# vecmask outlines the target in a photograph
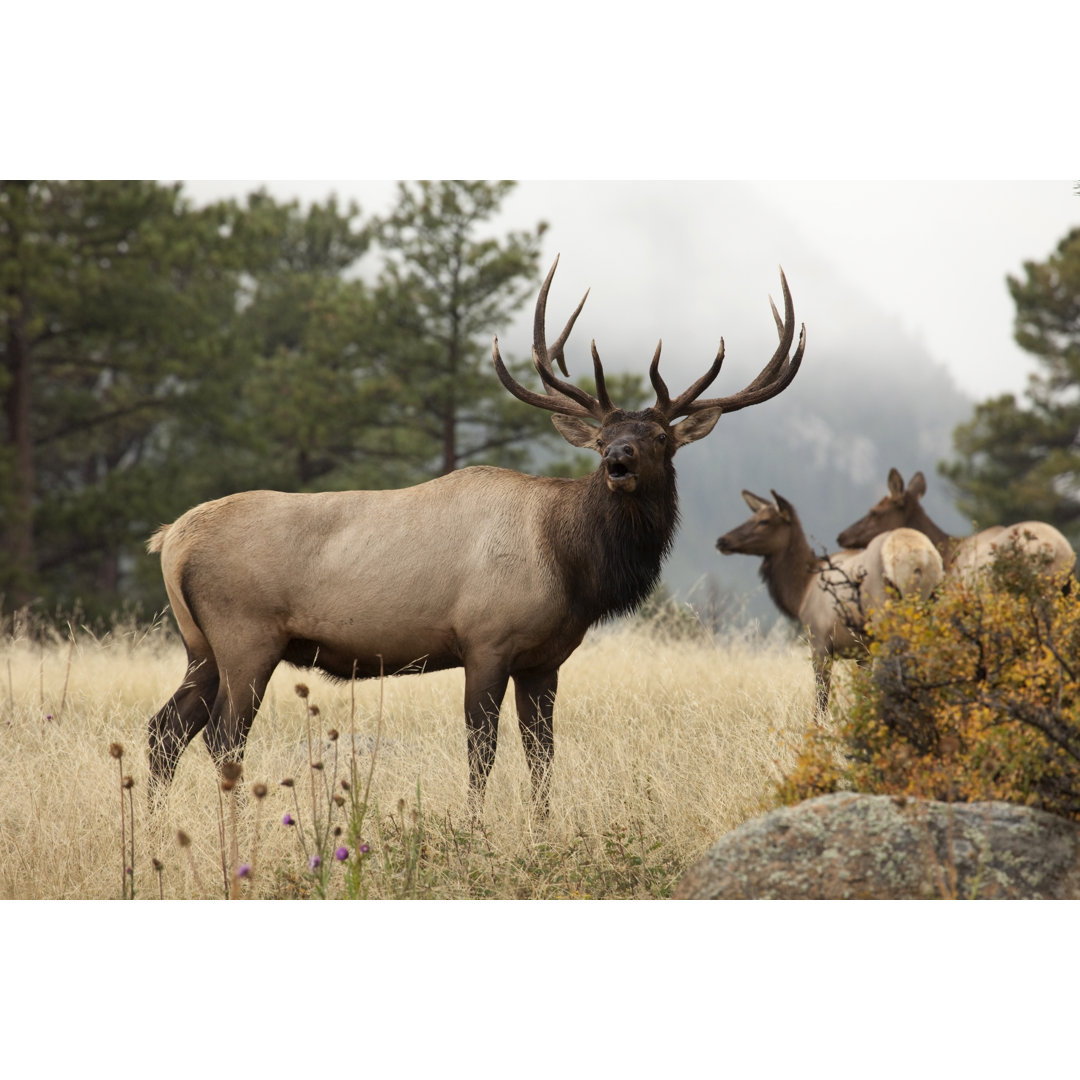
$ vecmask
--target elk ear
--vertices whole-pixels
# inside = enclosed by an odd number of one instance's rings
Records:
[[[773,489],[771,492],[778,508],[787,520],[792,520],[795,515],[793,506],[784,497],[780,495]]]
[[[675,441],[674,445],[676,450],[686,444],[701,439],[710,433],[721,416],[722,408],[702,410],[689,416],[671,429]]]
[[[769,500],[760,497],[744,489],[741,494],[750,509],[755,513],[762,509],[772,505]]]
[[[553,423],[563,437],[574,446],[599,451],[598,439],[600,428],[586,422],[580,418],[556,414],[551,417]]]
[[[907,489],[909,493],[920,499],[926,493],[926,480],[923,473],[920,471],[912,476]]]
[[[904,482],[901,475],[896,468],[891,468],[888,477],[888,485],[890,494],[895,497],[901,497],[904,491]]]

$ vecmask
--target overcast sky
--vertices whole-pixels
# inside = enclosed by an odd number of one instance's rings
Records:
[[[947,368],[960,388],[977,401],[1008,390],[1020,395],[1035,364],[1012,339],[1013,306],[1005,276],[1021,274],[1024,260],[1044,260],[1070,228],[1080,226],[1080,199],[1071,178],[1054,181],[836,181],[774,180],[742,182],[778,220],[786,221],[779,240],[769,239],[769,252],[784,264],[797,299],[797,314],[821,340],[821,316],[806,305],[808,269],[797,278],[785,248],[808,247],[829,271],[873,302],[883,314],[882,334],[901,328]],[[637,280],[701,275],[682,255],[682,244],[705,243],[715,264],[744,259],[728,226],[709,212],[733,191],[725,182],[615,183],[598,181],[524,182],[506,202],[505,227],[532,227],[541,217],[551,222],[554,248],[561,251],[560,284],[574,275],[574,267],[588,266],[586,285],[593,288],[589,306],[607,302],[641,303],[633,294]],[[343,199],[355,198],[365,213],[385,212],[394,202],[395,181],[185,181],[185,191],[198,200],[245,193],[265,185],[277,198],[323,199],[333,190]],[[765,294],[777,291],[773,269],[748,283],[755,314],[759,311],[768,329]],[[726,332],[712,311],[700,316],[710,338]],[[647,267],[636,261],[633,253],[643,248],[650,254]],[[669,315],[661,332],[667,341],[674,319]],[[657,234],[667,240],[639,240]]]

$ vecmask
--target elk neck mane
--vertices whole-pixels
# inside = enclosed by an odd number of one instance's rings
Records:
[[[552,559],[561,569],[572,616],[588,625],[632,612],[645,600],[659,581],[662,565],[672,546],[679,520],[674,468],[669,459],[665,471],[665,482],[626,495],[609,491],[603,469],[568,483],[582,486],[577,498],[561,500],[549,516],[547,531]]]

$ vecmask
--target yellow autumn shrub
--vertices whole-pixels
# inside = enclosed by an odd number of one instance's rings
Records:
[[[1030,559],[1013,550],[1000,556],[993,570],[974,582],[948,580],[929,602],[893,598],[874,614],[868,639],[868,662],[855,673],[849,702],[837,707],[835,727],[809,732],[792,769],[778,786],[778,801],[789,805],[815,795],[840,790],[905,795],[948,801],[1002,800],[1034,806],[1080,821],[1080,597],[1074,581],[1068,591],[1049,584]]]

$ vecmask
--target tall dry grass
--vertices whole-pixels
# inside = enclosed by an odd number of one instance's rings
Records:
[[[685,868],[720,835],[760,811],[812,714],[813,682],[805,649],[786,638],[674,636],[632,623],[593,632],[562,669],[556,715],[556,755],[549,821],[538,823],[529,812],[528,777],[511,701],[504,706],[497,758],[488,789],[482,825],[467,820],[462,671],[348,684],[282,666],[275,675],[249,741],[239,799],[223,794],[200,737],[184,754],[166,805],[152,813],[147,805],[146,722],[181,681],[184,648],[166,623],[146,631],[120,628],[100,639],[79,630],[43,644],[17,631],[0,643],[0,891],[4,898],[170,898],[343,896],[398,897],[655,897],[667,895]],[[356,733],[357,769],[367,806],[360,837],[349,835],[339,779],[347,775],[351,730]],[[349,860],[309,872],[313,817],[343,829],[329,844],[348,847]],[[323,765],[313,786],[306,747],[310,731],[313,754]],[[381,741],[373,766],[370,749],[377,732]],[[252,797],[256,782],[266,783],[265,797]],[[298,682],[310,687],[307,699],[296,696]],[[325,737],[331,727],[341,733],[335,744]],[[287,812],[301,824],[283,826]]]

